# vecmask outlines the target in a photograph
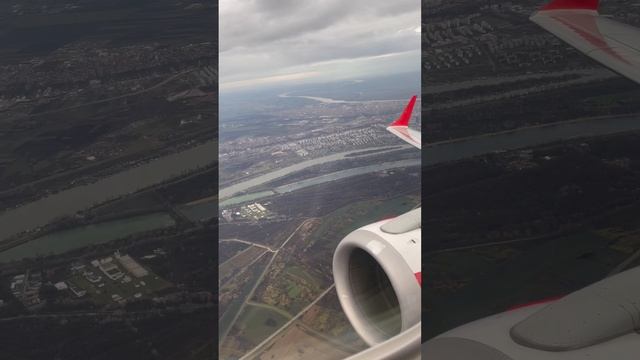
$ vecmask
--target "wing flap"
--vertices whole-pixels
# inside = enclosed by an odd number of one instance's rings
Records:
[[[597,1],[590,1],[569,0],[564,2],[555,1],[549,4],[529,19],[583,53],[622,75],[640,84],[640,29],[615,21],[597,14]],[[582,7],[575,4],[582,4]]]

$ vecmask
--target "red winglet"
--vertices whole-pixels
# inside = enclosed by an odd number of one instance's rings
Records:
[[[416,96],[414,95],[410,100],[400,117],[395,120],[390,126],[400,126],[404,127],[408,126],[411,116],[416,100]]]
[[[592,10],[597,11],[599,4],[599,0],[554,0],[544,6],[541,10],[577,10],[581,9],[586,10]]]
[[[422,279],[421,272],[417,272],[419,273],[415,273],[415,277],[418,282],[421,288],[422,283]]]

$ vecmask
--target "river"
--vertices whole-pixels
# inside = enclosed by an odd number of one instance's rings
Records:
[[[341,100],[322,97],[310,96],[306,96],[290,95],[287,93],[278,95],[278,97],[285,98],[302,98],[317,101],[322,103],[333,104],[361,104],[374,103],[397,102],[401,102],[403,103],[409,101],[406,99],[394,100],[390,99],[386,100]]]
[[[12,248],[0,253],[0,262],[5,262],[22,259],[63,253],[90,245],[105,243],[120,238],[140,232],[166,227],[173,226],[175,223],[172,217],[166,213],[155,213],[94,224],[80,227],[69,230],[61,231],[46,235]]]
[[[423,167],[472,157],[497,151],[511,150],[531,147],[574,138],[599,136],[634,130],[640,130],[640,116],[622,116],[613,118],[594,118],[525,128],[493,134],[436,143],[423,146]]]
[[[422,160],[418,159],[403,160],[387,162],[342,170],[302,180],[288,184],[276,187],[272,190],[263,191],[241,195],[224,200],[219,204],[220,208],[241,203],[257,200],[278,194],[293,192],[307,187],[346,178],[380,171],[413,166],[420,166]],[[198,214],[196,216],[202,216],[200,211],[206,211],[205,204],[199,204],[181,210],[185,215],[191,219],[190,214]]]
[[[214,163],[217,152],[217,141],[212,141],[174,154],[168,155],[97,181],[93,183],[65,190],[14,209],[8,210],[0,214],[0,240],[4,239],[27,230],[43,226],[63,216],[69,216],[95,205],[160,183],[164,181],[187,173]]]
[[[398,147],[382,146],[374,147],[343,152],[308,160],[288,166],[248,180],[223,188],[219,190],[219,199],[224,200],[234,195],[254,187],[304,169],[309,167],[343,159],[348,157],[352,159],[356,157],[361,157],[381,154],[385,152],[398,150]],[[376,150],[386,150],[387,151],[378,151],[374,153],[363,153]],[[401,148],[409,148],[409,146],[404,146]]]
[[[212,141],[203,145],[161,158],[100,180],[95,183],[67,190],[61,192],[0,214],[0,239],[31,229],[42,226],[62,216],[69,216],[94,205],[159,183],[163,181],[211,164],[216,160],[212,155],[217,153],[217,142]],[[427,145],[423,147],[422,167],[471,157],[497,151],[530,147],[577,137],[587,137],[610,134],[640,129],[640,119],[636,116],[621,116],[610,118],[595,118],[521,129],[490,135],[467,138]],[[248,189],[310,166],[343,159],[347,154],[361,152],[369,149],[361,149],[310,160],[284,168],[220,190],[220,198],[229,198],[234,194]],[[329,174],[323,179],[318,178],[303,180],[297,186],[324,180],[336,175]],[[194,210],[193,216],[200,217],[209,209],[204,207]]]

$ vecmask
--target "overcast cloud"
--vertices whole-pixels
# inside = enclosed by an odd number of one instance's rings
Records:
[[[324,81],[336,79],[362,77],[387,73],[418,71],[420,67],[420,0],[221,0],[219,9],[220,13],[220,86],[221,90],[287,82]]]

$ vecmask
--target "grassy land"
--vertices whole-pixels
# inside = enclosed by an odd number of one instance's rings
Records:
[[[422,259],[425,275],[425,303],[423,310],[429,323],[425,336],[431,336],[464,323],[503,311],[515,305],[552,297],[564,295],[601,279],[617,264],[624,260],[627,255],[611,248],[607,240],[594,231],[587,231],[569,236],[563,236],[519,246],[498,246],[429,255]],[[456,264],[455,270],[450,267],[452,263]]]
[[[224,263],[220,265],[219,272],[219,276],[220,284],[222,284],[230,278],[235,274],[243,269],[253,262],[256,258],[268,250],[255,246],[251,246],[236,255]]]
[[[245,282],[241,284],[230,284],[236,281],[235,280],[231,281],[219,290],[221,295],[226,291],[230,291],[224,287],[241,286],[241,290],[230,290],[234,293],[238,295],[223,309],[219,309],[220,313],[219,320],[219,337],[226,333],[229,327],[233,325],[233,320],[245,301],[251,290],[259,278],[266,265],[273,255],[267,255],[262,258],[252,265]]]
[[[244,311],[240,316],[236,325],[242,332],[244,338],[256,345],[282,326],[290,319],[290,317],[286,317],[282,311],[277,311],[266,306],[259,306],[248,304]]]
[[[318,281],[318,279],[317,279],[307,272],[304,268],[297,266],[290,266],[285,269],[286,274],[290,275],[297,278],[301,279],[306,282],[312,284],[316,287],[318,287],[319,286]]]
[[[375,200],[361,201],[338,209],[324,217],[321,223],[315,231],[309,237],[310,248],[317,246],[324,248],[324,251],[333,250],[340,240],[350,232],[364,225],[390,217],[399,215],[415,207],[420,202],[418,197],[403,196],[387,200]]]

